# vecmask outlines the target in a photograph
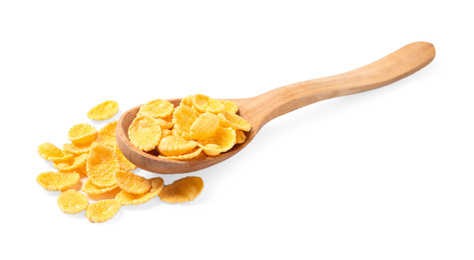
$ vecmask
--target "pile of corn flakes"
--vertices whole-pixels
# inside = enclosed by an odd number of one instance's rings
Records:
[[[250,131],[251,125],[237,114],[238,108],[234,102],[227,100],[217,100],[201,94],[186,96],[176,108],[168,101],[159,99],[153,100],[141,106],[135,118],[128,129],[129,140],[135,147],[145,152],[157,150],[161,159],[187,160],[209,156],[215,156],[228,151],[236,144],[244,143],[246,137],[245,132]]]

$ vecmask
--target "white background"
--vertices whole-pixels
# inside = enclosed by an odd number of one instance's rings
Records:
[[[2,241],[0,259],[12,254],[14,259],[33,256],[57,259],[262,259],[474,259],[474,146],[472,60],[472,27],[474,22],[469,1],[233,1],[91,1],[7,0],[0,3],[0,74],[2,123],[1,128],[1,195],[0,234]],[[429,41],[436,47],[436,58],[427,67],[405,79],[380,89],[320,102],[287,114],[268,123],[248,146],[234,157],[218,165],[191,174],[161,175],[137,170],[137,174],[148,177],[162,176],[166,184],[188,175],[201,176],[205,184],[203,192],[195,201],[178,205],[166,204],[157,199],[138,206],[124,206],[114,218],[102,224],[91,224],[83,214],[68,215],[61,212],[55,203],[59,192],[47,192],[36,183],[36,175],[54,168],[37,154],[37,146],[48,141],[60,147],[66,142],[68,129],[78,123],[89,123],[99,128],[130,108],[156,98],[167,99],[200,93],[219,98],[240,98],[251,97],[278,87],[310,79],[334,75],[363,66],[415,41]],[[86,115],[88,109],[106,100],[116,100],[120,105],[119,114],[104,123],[91,122]]]

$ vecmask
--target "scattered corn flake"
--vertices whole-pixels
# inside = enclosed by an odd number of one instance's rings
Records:
[[[88,197],[84,194],[80,192],[73,189],[69,189],[69,190],[61,192],[57,199],[57,203],[59,207],[64,213],[71,214],[76,214],[83,211],[88,207],[89,201]]]
[[[245,133],[241,130],[236,130],[236,144],[241,144],[245,142],[246,138],[246,137]]]
[[[173,156],[182,155],[187,153],[192,150],[197,146],[197,142],[193,141],[189,141],[180,136],[177,136],[172,135],[165,137],[161,140],[159,145],[158,146],[158,151],[162,154],[166,156]]]
[[[74,144],[78,145],[82,145],[90,143],[95,140],[97,134],[97,130],[92,126],[89,124],[82,123],[74,126],[69,130],[68,135],[68,139]]]
[[[220,102],[217,100],[201,94],[195,94],[193,98],[193,105],[198,111],[203,112],[219,113],[223,111],[224,111],[225,105]]]
[[[134,119],[131,124],[128,131],[129,138],[131,143],[140,150],[147,151],[153,150],[159,143],[161,138],[161,128],[158,124],[154,118],[146,116],[139,116]]]
[[[215,134],[209,138],[199,141],[198,144],[208,156],[215,156],[221,153],[225,152],[229,150],[233,147],[236,142],[236,132],[230,127],[222,128],[224,127],[219,127]]]
[[[82,165],[84,166],[79,167],[74,170],[72,170],[80,174],[81,176],[82,177],[80,178],[85,177],[87,176],[87,172],[86,165]]]
[[[62,150],[54,145],[50,143],[44,143],[38,146],[38,152],[41,157],[46,160],[56,162],[64,161],[68,160],[73,157],[73,154],[68,153]]]
[[[119,110],[119,106],[117,102],[115,101],[106,101],[94,107],[88,111],[87,116],[90,119],[98,121],[112,118],[118,111]]]
[[[64,151],[76,155],[86,153],[88,153],[91,148],[96,145],[97,145],[97,142],[91,142],[91,143],[83,145],[77,145],[70,143],[65,143],[63,146]]]
[[[121,204],[118,200],[114,199],[105,199],[107,200],[102,200],[88,205],[85,215],[89,221],[95,223],[99,223],[104,222],[112,218],[119,210],[121,206]]]
[[[120,169],[123,170],[134,170],[138,167],[137,166],[130,162],[123,154],[118,147],[119,146],[115,146],[115,152],[117,156],[118,162],[119,160]]]
[[[125,192],[139,195],[148,192],[151,188],[151,182],[147,179],[141,176],[139,176],[129,171],[128,171],[121,170],[116,172],[115,176],[116,176],[118,186]]]
[[[115,189],[118,188],[118,184],[113,185],[108,187],[101,187],[94,184],[92,182],[90,178],[89,178],[87,179],[86,179],[81,188],[81,190],[85,193],[89,195],[97,195],[106,193]]]
[[[72,187],[79,182],[80,177],[79,173],[75,172],[55,172],[49,171],[51,172],[44,172],[38,175],[36,179],[38,184],[42,186],[45,189],[51,191],[61,191],[66,190]]]
[[[151,188],[147,193],[139,195],[131,193],[126,192],[122,190],[116,195],[116,199],[123,205],[136,205],[141,204],[147,202],[158,195],[162,189],[164,185],[164,182],[162,178],[158,177],[154,178],[148,180],[151,182],[152,187]]]
[[[190,152],[186,154],[173,156],[168,156],[158,155],[159,158],[177,160],[189,160],[193,159],[202,158],[202,155],[206,155],[201,152],[203,151],[201,148],[197,147]]]
[[[199,140],[205,139],[211,137],[216,131],[219,126],[219,121],[220,123],[219,117],[214,114],[208,112],[204,112],[206,113],[201,114],[192,124],[190,128],[191,136],[192,139]]]
[[[116,144],[116,131],[117,121],[113,121],[104,126],[100,129],[99,129],[96,140],[97,143],[109,146],[110,147],[114,147]]]
[[[137,116],[143,115],[148,116],[154,118],[165,118],[173,114],[174,107],[173,104],[168,101],[159,99],[157,99],[148,102],[140,107],[139,111]]]
[[[224,105],[224,112],[233,113],[233,114],[237,113],[238,109],[238,107],[235,102],[228,100],[217,100],[220,102]]]
[[[246,120],[239,116],[238,115],[226,112],[223,112],[218,114],[218,115],[220,119],[220,124],[225,127],[231,127],[236,130],[240,130],[248,132],[251,128],[251,126]]]
[[[93,183],[98,186],[105,187],[109,187],[115,185],[116,183],[115,173],[120,169],[120,165],[116,155],[113,149],[104,145],[98,145],[90,150],[89,155],[86,162],[87,170],[87,174]]]
[[[171,184],[165,185],[159,194],[160,199],[165,202],[170,203],[178,203],[192,201],[196,199],[202,191],[204,184],[202,178],[195,176],[189,176],[175,181]]]
[[[80,168],[86,164],[87,159],[89,155],[88,153],[85,153],[78,155],[66,161],[56,162],[53,163],[53,167],[59,170],[60,171],[71,171]]]

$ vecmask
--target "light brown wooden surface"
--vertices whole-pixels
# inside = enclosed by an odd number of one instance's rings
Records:
[[[432,44],[425,42],[416,42],[407,45],[379,60],[358,69],[337,75],[318,79],[310,80],[278,88],[252,98],[232,100],[239,106],[239,114],[252,125],[252,129],[247,135],[247,139],[245,143],[236,146],[226,153],[217,156],[187,161],[183,161],[160,159],[156,155],[143,152],[132,146],[128,139],[128,128],[137,113],[140,106],[134,107],[123,114],[117,123],[117,143],[123,154],[133,163],[139,167],[148,171],[167,174],[191,172],[208,167],[229,158],[244,148],[256,135],[263,126],[272,119],[315,102],[331,98],[362,92],[384,86],[403,78],[419,70],[431,62],[435,56],[435,49]],[[175,106],[179,104],[180,98],[171,100]]]

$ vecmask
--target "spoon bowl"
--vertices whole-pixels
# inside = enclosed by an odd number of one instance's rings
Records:
[[[250,123],[252,127],[246,135],[245,143],[235,145],[231,150],[216,156],[182,161],[158,158],[157,151],[145,152],[138,149],[131,144],[128,137],[128,129],[139,110],[139,105],[125,112],[118,121],[116,131],[116,136],[118,147],[127,159],[138,167],[151,172],[167,174],[184,173],[195,171],[206,168],[230,158],[250,143],[262,127],[272,119],[315,102],[335,97],[362,92],[384,86],[408,76],[429,64],[435,58],[435,48],[431,43],[423,42],[416,42],[407,45],[377,61],[355,70],[333,76],[301,82],[271,90],[258,96],[242,99],[229,99],[239,106],[238,114]],[[181,98],[169,100],[175,107],[179,105]]]

